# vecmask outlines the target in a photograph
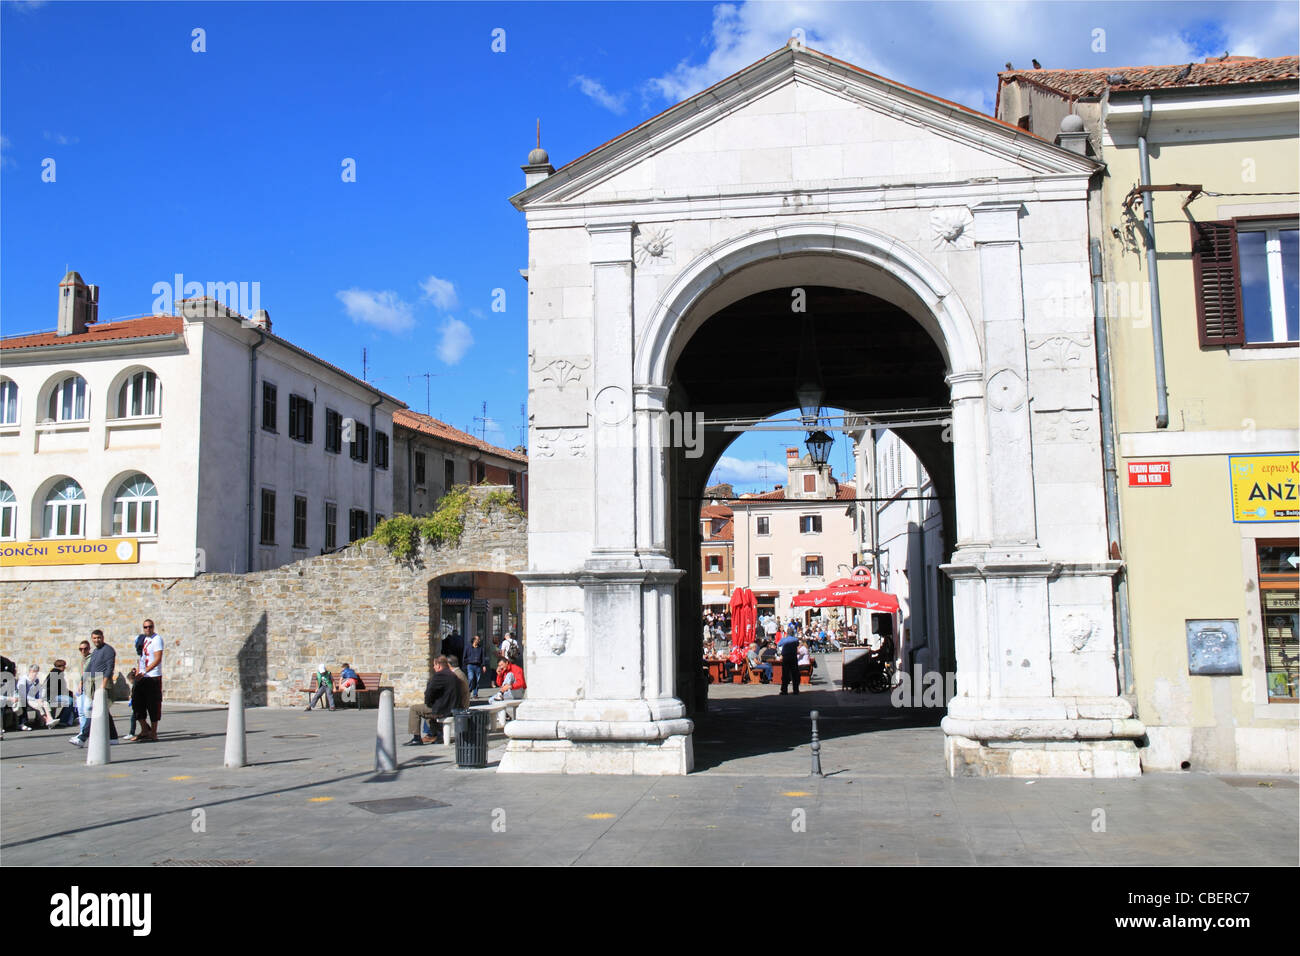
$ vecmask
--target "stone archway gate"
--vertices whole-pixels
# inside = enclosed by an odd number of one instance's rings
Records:
[[[555,172],[540,149],[525,167],[527,188],[511,200],[527,215],[531,429],[528,628],[552,650],[530,654],[529,695],[512,724],[502,771],[684,773],[692,769],[691,724],[676,693],[674,623],[679,578],[668,544],[675,496],[669,483],[672,365],[695,329],[717,310],[758,290],[818,284],[858,288],[898,305],[930,333],[946,359],[952,405],[958,541],[947,573],[953,581],[958,693],[943,724],[950,773],[1128,776],[1139,772],[1134,740],[1143,730],[1118,692],[1112,602],[1114,563],[1107,557],[1088,260],[1088,184],[1099,165],[1031,134],[800,47],[792,44]]]

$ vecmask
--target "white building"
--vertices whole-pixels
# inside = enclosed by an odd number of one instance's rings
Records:
[[[806,621],[818,612],[807,609],[791,609],[791,601],[798,594],[823,588],[833,580],[848,576],[854,563],[857,544],[853,485],[838,484],[827,466],[814,466],[809,455],[799,456],[797,447],[787,448],[787,484],[769,492],[743,496],[732,503],[735,526],[735,577],[737,585],[753,589],[759,616],[774,614],[786,620],[794,616]]]
[[[858,480],[858,525],[862,563],[873,568],[874,586],[897,597],[900,604],[900,631],[896,641],[898,666],[908,674],[918,665],[923,672],[952,670],[951,586],[941,567],[945,559],[942,511],[935,484],[914,451],[894,431],[864,429],[854,432]]]
[[[62,280],[58,330],[0,340],[0,549],[0,580],[191,576],[202,571],[239,572],[267,569],[333,549],[368,533],[377,518],[391,512],[393,482],[389,468],[392,414],[402,403],[271,333],[269,316],[262,310],[250,321],[209,298],[184,300],[178,314],[97,324],[98,289],[71,272]],[[343,441],[349,420],[355,424],[351,442]]]

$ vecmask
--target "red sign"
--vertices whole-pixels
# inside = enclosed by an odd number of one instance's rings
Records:
[[[1149,461],[1145,462],[1127,462],[1128,478],[1129,487],[1159,486],[1164,487],[1171,487],[1171,467],[1169,461]]]

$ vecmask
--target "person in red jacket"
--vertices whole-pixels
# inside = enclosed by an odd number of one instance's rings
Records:
[[[497,684],[499,691],[490,700],[497,701],[512,699],[518,699],[526,686],[522,668],[503,657],[498,661],[497,670]]]

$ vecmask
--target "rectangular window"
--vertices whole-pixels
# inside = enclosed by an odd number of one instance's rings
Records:
[[[424,452],[414,452],[414,483],[418,486],[424,486],[426,483],[426,456]]]
[[[717,555],[708,555],[708,573],[716,574],[721,572],[721,558]]]
[[[332,502],[325,502],[325,517],[324,550],[333,551],[337,546],[337,505]]]
[[[374,457],[376,468],[386,470],[389,466],[389,436],[385,433],[381,431],[376,431],[375,436],[375,446]]]
[[[327,407],[325,421],[325,434],[324,439],[326,452],[339,453],[342,446],[342,416],[336,411]]]
[[[800,517],[800,529],[801,533],[820,533],[822,529],[821,515],[804,515]]]
[[[262,429],[273,433],[277,432],[277,387],[271,383],[263,382],[262,411]]]
[[[1201,347],[1290,344],[1300,341],[1300,278],[1297,264],[1300,230],[1295,221],[1226,220],[1191,224],[1193,270],[1197,303],[1198,331]]]
[[[275,545],[275,491],[262,488],[261,497],[260,543],[264,545]]]
[[[293,541],[293,548],[298,549],[305,549],[307,545],[307,501],[306,497],[294,495]]]
[[[358,422],[354,425],[355,435],[350,447],[350,456],[354,461],[369,462],[369,427]]]
[[[450,490],[455,483],[455,464],[453,459],[446,459],[444,466],[444,493]]]
[[[0,501],[0,539],[12,539],[16,537],[16,526],[17,508],[15,502]]]
[[[809,577],[820,577],[822,574],[822,561],[821,556],[807,556],[804,560],[804,576]]]
[[[313,417],[314,409],[311,401],[303,397],[291,394],[289,400],[289,434],[291,439],[310,444],[313,436]]]
[[[757,558],[757,576],[760,578],[768,578],[771,576],[770,567],[770,556],[761,556]]]
[[[515,471],[511,470],[508,473],[508,482],[517,498],[519,492],[518,483],[519,476]]]
[[[1298,598],[1300,594],[1300,576],[1295,563],[1298,553],[1297,540],[1283,541],[1260,541],[1256,543],[1262,620],[1264,628],[1264,641],[1267,693],[1269,702],[1295,702],[1300,696],[1297,685],[1300,674],[1300,642],[1297,635]]]
[[[349,543],[354,542],[369,535],[367,514],[364,510],[354,509],[350,509],[349,514]]]
[[[475,472],[474,483],[477,484],[483,483],[486,479],[486,468],[484,463],[480,461],[475,463]]]
[[[764,516],[756,518],[756,534],[761,535],[768,535],[770,532],[770,521],[769,517]]]

